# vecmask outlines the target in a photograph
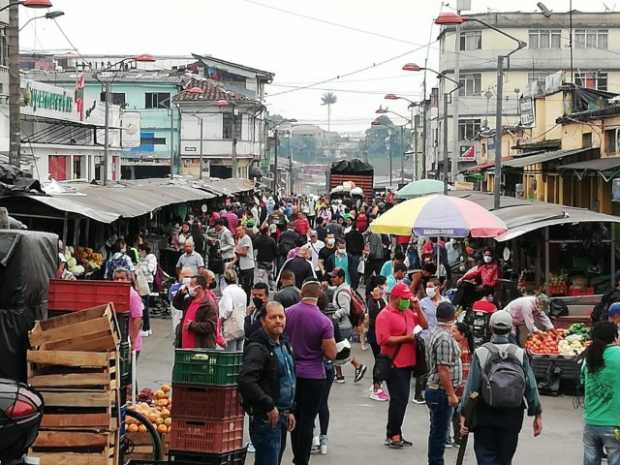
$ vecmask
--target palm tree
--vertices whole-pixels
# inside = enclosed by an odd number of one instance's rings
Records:
[[[331,130],[331,105],[337,103],[337,96],[332,92],[328,92],[324,94],[323,94],[321,98],[321,105],[327,105],[328,111],[328,132],[332,131]]]

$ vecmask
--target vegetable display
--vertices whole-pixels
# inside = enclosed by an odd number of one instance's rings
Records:
[[[170,410],[171,404],[171,389],[169,385],[164,384],[155,392],[147,388],[142,390],[138,396],[140,401],[138,404],[130,406],[129,408],[142,414],[149,419],[159,433],[170,433],[172,420]],[[146,432],[146,428],[131,417],[127,417],[125,423],[128,432]]]
[[[558,355],[570,357],[579,355],[588,347],[589,329],[583,324],[579,323],[571,325],[568,330],[560,329],[544,332],[538,332],[532,335],[526,342],[525,347],[527,351],[535,355]]]

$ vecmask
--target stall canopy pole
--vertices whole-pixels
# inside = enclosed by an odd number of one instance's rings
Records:
[[[545,230],[545,282],[549,283],[550,277],[550,259],[549,236],[549,227],[546,227]]]
[[[65,212],[64,216],[63,227],[63,235],[62,239],[63,241],[63,246],[65,246],[67,245],[68,225],[68,212]]]
[[[610,252],[611,286],[612,289],[616,287],[616,281],[615,274],[616,276],[615,255],[615,223],[611,223],[610,235]]]

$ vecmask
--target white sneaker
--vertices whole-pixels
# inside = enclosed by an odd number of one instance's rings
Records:
[[[150,335],[150,331],[141,330],[140,333],[141,336],[144,337],[148,337]]]
[[[253,442],[249,442],[247,446],[247,453],[254,453],[256,452],[255,448],[252,443]]]
[[[320,438],[320,454],[323,455],[327,455],[327,449],[328,437],[324,435],[321,435]]]

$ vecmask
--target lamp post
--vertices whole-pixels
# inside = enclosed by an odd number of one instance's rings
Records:
[[[449,77],[445,73],[441,73],[431,68],[425,67],[420,67],[417,65],[412,63],[405,65],[409,71],[418,71],[427,70],[437,75],[441,84],[444,88],[443,120],[444,118],[443,132],[444,145],[443,162],[444,194],[447,195],[448,191],[449,156],[448,155],[448,104],[450,95],[460,89],[460,83]],[[455,84],[456,87],[449,92],[445,92],[445,79]]]
[[[9,79],[9,132],[10,136],[9,153],[9,160],[10,164],[20,167],[21,127],[21,107],[20,77],[19,64],[19,6],[23,6],[27,8],[40,9],[51,8],[52,4],[50,0],[22,0],[24,1],[10,2],[0,9],[1,12],[9,8],[9,24],[7,30],[8,63]]]
[[[403,100],[409,103],[408,108],[410,109],[411,115],[410,121],[411,125],[413,142],[414,151],[413,162],[413,168],[412,175],[417,181],[418,173],[418,158],[417,160],[418,152],[418,136],[417,119],[415,113],[415,107],[421,104],[404,97],[394,94],[386,94],[384,98],[386,100]]]
[[[395,115],[407,121],[405,125],[400,125],[400,135],[401,157],[401,184],[404,184],[405,177],[404,170],[404,128],[407,123],[408,124],[412,124],[412,120],[411,120],[404,116],[396,112],[390,110],[386,108],[379,107],[375,113],[378,114],[385,114],[390,113]]]
[[[46,13],[46,14],[30,18],[25,22],[19,30],[20,32],[26,28],[31,22],[41,19],[45,19],[52,20],[65,15],[64,11],[57,10],[55,11],[51,11]]]
[[[282,124],[293,123],[297,123],[297,119],[286,119],[276,122],[272,128],[274,131],[274,165],[273,193],[277,195],[278,187],[278,159],[279,137],[279,128]],[[272,122],[268,119],[266,122],[268,124]]]
[[[422,179],[426,179],[426,162],[427,146],[426,142],[427,138],[427,113],[428,107],[426,97],[426,74],[425,72],[423,83],[423,98],[422,103],[423,107],[422,124],[422,157],[421,163],[422,167],[422,171],[421,175]],[[414,72],[420,71],[420,67],[413,63],[406,63],[402,68],[403,71]],[[417,139],[417,132],[416,137]]]
[[[104,132],[104,162],[103,185],[106,185],[108,180],[109,156],[109,116],[110,94],[110,88],[115,76],[111,79],[100,80],[100,73],[107,72],[121,66],[124,63],[133,61],[138,62],[152,62],[156,61],[155,57],[147,54],[142,54],[131,57],[127,57],[101,70],[94,73],[94,78],[103,85],[105,96],[105,119],[104,123],[105,127]]]
[[[392,128],[389,126],[377,120],[373,120],[371,123],[371,127],[385,127],[388,131],[388,137],[387,139],[388,143],[387,147],[388,149],[389,171],[389,184],[391,189],[393,180],[392,165],[392,148],[391,144],[392,132]]]
[[[236,126],[237,110],[236,105],[232,102],[225,99],[221,99],[216,102],[217,106],[221,109],[231,106],[232,122],[232,137],[233,135],[232,144],[232,177],[235,178],[237,177],[238,164],[237,159],[237,145],[238,141],[236,131]]]
[[[508,60],[511,55],[526,47],[527,43],[488,23],[477,18],[468,16],[467,17],[451,12],[446,12],[439,15],[435,20],[435,24],[443,26],[457,26],[469,21],[476,22],[484,26],[501,34],[517,43],[517,47],[505,55],[499,55],[497,59],[497,74],[496,95],[497,99],[496,106],[496,122],[495,145],[495,172],[494,195],[494,209],[500,209],[502,169],[502,153],[501,140],[503,128],[502,120],[503,108],[503,84],[504,62]]]

